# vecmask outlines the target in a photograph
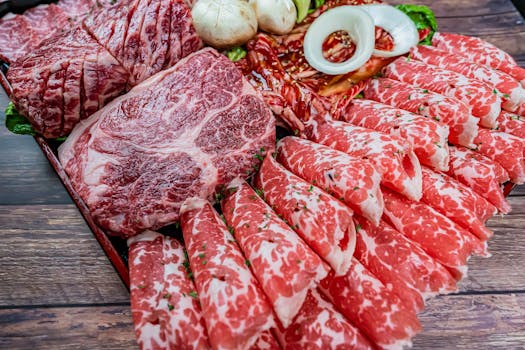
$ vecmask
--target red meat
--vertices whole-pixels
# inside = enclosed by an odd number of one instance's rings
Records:
[[[131,308],[137,341],[141,349],[204,349],[209,348],[208,339],[195,288],[187,270],[183,247],[176,239],[164,236],[152,231],[145,231],[144,233],[129,240],[129,257]]]
[[[278,164],[271,156],[267,156],[263,162],[259,171],[255,178],[255,186],[262,190],[266,201],[309,245],[319,255],[340,275],[346,273],[351,263],[351,259],[355,246],[355,228],[352,218],[353,214],[352,210],[336,199],[327,194],[315,186],[301,179]]]
[[[371,340],[382,349],[402,349],[405,345],[411,346],[411,339],[421,328],[415,313],[400,300],[394,292],[390,290],[354,258],[347,274],[342,276],[336,276],[332,271],[326,279],[321,282],[321,290],[333,303],[338,309]]]
[[[284,350],[323,350],[327,349],[350,350],[371,350],[375,348],[353,325],[349,323],[345,317],[335,309],[333,305],[328,301],[316,290],[311,290],[308,294],[302,308],[291,326],[278,332],[278,336]]]
[[[498,130],[518,137],[525,140],[525,117],[512,113],[507,112],[502,110],[498,118],[499,125]]]
[[[356,221],[359,225],[357,232],[357,240],[355,256],[363,265],[386,285],[392,285],[395,292],[410,305],[422,306],[418,301],[422,295],[425,300],[431,297],[456,291],[456,282],[448,270],[422,250],[421,247],[387,224],[383,220],[378,227],[374,227],[367,221],[360,217],[356,217]],[[414,288],[420,293],[420,297],[412,300],[413,292],[403,293],[407,288],[396,288],[402,283]]]
[[[510,75],[517,80],[525,87],[525,69],[518,66],[513,58],[509,54],[484,40],[480,38],[456,34],[444,33],[435,33],[432,41],[434,46],[463,57],[470,61],[500,70]]]
[[[448,174],[471,188],[478,194],[489,201],[502,213],[506,214],[511,210],[510,205],[506,200],[500,185],[509,180],[509,175],[501,165],[487,157],[479,153],[463,147],[456,147],[454,146],[450,148],[450,167]]]
[[[523,139],[501,132],[481,128],[475,142],[477,146],[477,151],[482,154],[501,164],[508,173],[511,181],[517,184],[521,184],[525,182],[525,173],[524,146]]]
[[[343,152],[353,157],[369,160],[382,175],[382,184],[404,195],[408,198],[416,200],[421,199],[421,166],[409,143],[400,137],[383,133],[353,125],[345,122],[313,118],[305,124],[304,136],[313,141]]]
[[[275,325],[271,308],[266,298],[249,269],[249,261],[244,258],[233,237],[218,214],[206,200],[191,198],[185,201],[181,209],[181,225],[191,268],[198,293],[211,345],[215,349],[248,349],[255,344],[260,336]]]
[[[484,223],[497,212],[496,208],[485,199],[480,196],[471,189],[445,174],[437,173],[427,168],[422,167],[423,179],[423,194],[422,201],[450,219],[472,232],[481,240],[487,240],[494,234],[491,230],[485,227]]]
[[[371,100],[361,99],[354,99],[341,117],[346,121],[359,126],[379,131],[400,137],[405,139],[412,144],[415,153],[421,163],[429,166],[437,170],[444,171],[448,170],[449,155],[448,152],[448,145],[449,127],[442,123],[416,114]]]
[[[419,244],[425,252],[449,269],[455,278],[460,279],[467,273],[467,260],[473,252],[482,255],[486,255],[486,243],[482,243],[473,235],[430,207],[424,204],[410,201],[386,189],[383,191],[385,200],[385,215],[395,228],[413,241]]]
[[[479,80],[468,78],[461,74],[448,70],[441,69],[422,62],[401,57],[396,60],[383,69],[383,75],[387,78],[394,79],[453,98],[460,100],[469,106],[473,115],[480,119],[480,125],[485,127],[492,128],[497,126],[496,119],[501,111],[501,101],[493,87]]]
[[[251,262],[251,267],[263,290],[270,301],[276,314],[284,327],[289,325],[303,304],[309,289],[316,288],[318,282],[327,275],[329,268],[297,235],[289,226],[285,224],[245,181],[236,179],[228,185],[226,191],[227,195],[222,201],[222,211],[227,223],[234,230],[236,240],[247,259]]]
[[[472,62],[455,54],[449,53],[436,47],[423,45],[419,45],[412,48],[410,52],[410,57],[434,66],[459,73],[473,79],[481,80],[497,90],[498,94],[502,100],[502,107],[509,111],[515,111],[520,104],[525,103],[525,90],[517,80],[505,73],[489,67]]]
[[[470,113],[469,107],[463,103],[455,99],[431,92],[427,90],[418,88],[409,84],[386,78],[378,78],[370,81],[364,91],[364,97],[380,102],[443,122],[450,127],[449,141],[454,144],[461,145],[468,147],[474,147],[474,140],[478,131],[478,118],[473,117]]]
[[[276,159],[290,171],[307,181],[323,189],[345,203],[356,212],[378,225],[383,212],[383,201],[380,186],[381,175],[372,164],[367,160],[352,157],[340,151],[306,140],[290,136],[282,139],[278,142]]]

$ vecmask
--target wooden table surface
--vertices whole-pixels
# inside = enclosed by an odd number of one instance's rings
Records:
[[[0,134],[0,349],[136,349],[131,318],[128,292],[101,249],[59,180],[31,137],[12,135],[2,125]],[[454,295],[442,296],[428,302],[425,312],[420,315],[425,330],[415,338],[414,349],[525,349],[525,185],[514,190],[510,199],[513,209],[512,214],[490,220],[489,225],[496,233],[489,246],[493,256],[487,259],[473,258],[470,262],[469,277],[461,283],[460,291]],[[523,18],[510,1],[499,0],[457,1],[420,1],[430,5],[436,13],[441,30],[481,36],[511,53],[525,67],[525,26]],[[8,99],[2,91],[0,95],[0,110],[4,110]]]

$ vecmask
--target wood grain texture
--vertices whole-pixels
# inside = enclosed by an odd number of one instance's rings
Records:
[[[460,284],[460,291],[464,293],[487,291],[521,291],[525,290],[525,275],[521,267],[525,259],[525,235],[523,235],[523,229],[525,226],[525,197],[513,197],[508,199],[513,208],[512,214],[503,217],[497,216],[488,221],[488,226],[495,232],[494,236],[489,242],[489,250],[493,256],[489,258],[473,257],[469,262],[469,268],[468,277],[463,280]]]
[[[438,350],[451,349],[497,349],[514,350],[523,349],[525,337],[525,294],[496,295],[490,294],[483,295],[463,295],[439,297],[429,302],[424,312],[420,316],[424,331],[414,338],[414,349],[434,349]]]
[[[446,32],[448,31],[468,35],[478,36],[497,45],[497,46],[513,55],[518,62],[525,61],[525,51],[524,47],[525,37],[525,23],[523,18],[510,1],[496,0],[498,1],[483,0],[478,2],[468,1],[459,1],[449,0],[445,1],[417,0],[394,0],[387,2],[391,4],[402,4],[406,3],[415,4],[423,4],[429,6],[436,14],[438,25],[438,30]]]
[[[137,349],[129,306],[70,307],[56,308],[14,309],[0,309],[0,349],[62,349],[66,350],[77,349],[91,350],[96,349],[104,350],[109,349]]]
[[[73,303],[82,304],[127,302],[129,298],[128,292],[100,247],[75,206],[71,205],[61,205],[0,206],[1,239],[0,250],[0,280],[2,284],[0,288],[0,306],[5,306],[53,304],[52,305]]]
[[[429,302],[425,311],[419,315],[424,331],[414,339],[414,349],[523,349],[523,340],[525,336],[525,295],[521,294],[497,295],[493,293],[483,295],[457,295],[436,298]],[[136,349],[132,327],[129,306],[124,305],[120,306],[112,306],[17,309],[0,309],[0,349]]]
[[[472,1],[443,0],[445,1],[425,0],[420,0],[416,1],[412,0],[391,0],[393,1],[386,1],[391,4],[395,4],[408,3],[424,5],[431,7],[437,18],[461,17],[460,18],[476,16],[481,16],[495,14],[502,14],[510,12],[516,12],[516,9],[510,0],[481,0],[476,2],[474,5]]]
[[[58,204],[73,203],[56,174],[32,137],[13,134],[4,127],[5,119],[4,111],[8,102],[5,92],[0,87],[0,167],[1,171],[0,178],[0,205],[47,204]]]

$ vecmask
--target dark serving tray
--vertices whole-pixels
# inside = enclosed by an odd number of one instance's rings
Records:
[[[96,224],[87,206],[73,187],[67,174],[58,159],[57,150],[60,143],[53,140],[49,140],[37,134],[34,138],[58,176],[90,228],[97,240],[128,289],[129,289],[129,273],[127,261],[128,251],[126,241],[122,238],[108,235]],[[6,77],[8,65],[0,61],[0,84],[6,92],[10,98],[12,89]],[[161,233],[179,236],[180,232],[174,228],[169,226],[160,230]],[[506,183],[504,189],[505,197],[511,192],[515,185],[512,183]]]

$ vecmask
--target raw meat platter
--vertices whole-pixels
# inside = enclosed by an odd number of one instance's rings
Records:
[[[391,6],[374,1],[342,0],[311,1],[244,1],[130,0],[97,2],[62,0],[0,18],[0,82],[12,101],[6,112],[6,125],[12,132],[33,135],[129,290],[137,339],[140,349],[306,349],[401,349],[411,346],[411,340],[421,329],[417,316],[430,297],[457,291],[457,283],[466,276],[470,255],[489,257],[488,244],[493,232],[484,223],[496,213],[505,214],[512,210],[505,198],[515,185],[525,183],[525,71],[506,53],[480,38],[439,32],[430,8],[412,5]]]

